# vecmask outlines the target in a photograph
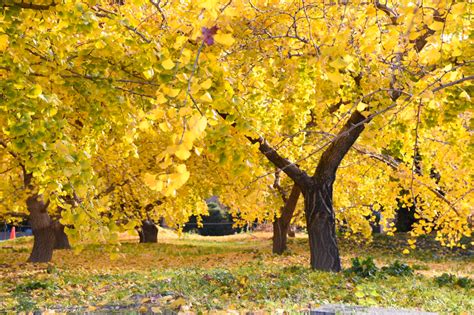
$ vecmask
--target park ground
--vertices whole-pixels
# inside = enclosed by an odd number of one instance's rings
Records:
[[[271,254],[271,234],[266,232],[246,233],[223,237],[208,237],[186,234],[179,237],[169,230],[160,230],[158,244],[138,244],[134,237],[124,238],[117,259],[111,259],[103,245],[88,244],[79,254],[65,250],[55,251],[52,264],[25,264],[32,245],[32,239],[27,237],[0,243],[0,310],[15,312],[29,311],[84,312],[121,310],[152,313],[175,311],[201,313],[224,313],[262,310],[267,312],[302,311],[329,303],[406,308],[445,313],[468,313],[474,309],[474,293],[473,282],[474,258],[472,251],[456,251],[439,248],[434,241],[428,238],[418,242],[419,247],[408,254],[401,253],[406,247],[406,238],[403,234],[396,237],[378,236],[369,244],[342,240],[340,244],[344,268],[350,268],[354,257],[373,257],[377,267],[396,265],[390,271],[366,272],[370,264],[363,265],[357,272],[332,273],[318,272],[309,269],[309,257],[306,235],[300,234],[289,242],[290,251],[281,257]],[[405,265],[394,263],[398,261],[412,267],[414,274],[406,273]]]

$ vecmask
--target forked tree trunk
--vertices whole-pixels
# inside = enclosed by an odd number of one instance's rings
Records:
[[[259,151],[278,168],[285,172],[301,188],[305,201],[305,214],[309,238],[311,257],[311,267],[316,270],[339,272],[341,268],[339,253],[336,239],[335,218],[332,202],[333,184],[336,176],[336,172],[342,160],[364,129],[364,125],[370,120],[370,116],[366,118],[362,113],[356,110],[351,115],[339,132],[328,146],[321,156],[313,176],[310,176],[296,165],[280,155],[263,137],[254,138],[247,136],[251,143],[259,143]],[[228,114],[219,113],[225,120]]]
[[[71,249],[67,234],[64,231],[65,226],[63,225],[58,221],[54,221],[52,225],[54,232],[55,236],[54,249]]]
[[[305,213],[309,238],[311,261],[311,267],[318,270],[338,272],[342,269],[337,242],[335,220],[335,215],[333,207],[333,184],[335,180],[337,170],[342,160],[364,129],[365,118],[360,112],[355,111],[350,117],[333,141],[323,153],[317,165],[315,173],[305,187],[301,187],[305,201]]]
[[[299,187],[295,183],[289,197],[286,201],[285,205],[281,209],[281,213],[280,217],[275,219],[273,223],[273,254],[281,254],[287,250],[287,238],[288,232],[290,225],[291,220],[293,216],[300,193]]]
[[[154,223],[150,220],[143,220],[142,223],[141,229],[138,231],[140,240],[140,243],[157,243],[158,239],[158,229]]]
[[[44,203],[40,196],[35,195],[28,198],[26,202],[30,214],[29,219],[32,228],[34,239],[33,249],[27,262],[49,262],[52,258],[55,240],[55,234],[52,225],[52,221],[47,211],[47,204]]]

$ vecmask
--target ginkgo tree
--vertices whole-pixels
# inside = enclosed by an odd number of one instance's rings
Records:
[[[98,3],[27,3],[13,1],[3,5],[1,25],[2,127],[1,139],[3,164],[7,167],[2,172],[2,217],[12,218],[20,214],[28,214],[36,241],[29,261],[47,261],[51,259],[54,240],[52,216],[58,217],[73,241],[89,236],[97,240],[116,239],[118,229],[122,200],[112,200],[118,204],[110,205],[110,195],[118,186],[133,185],[124,195],[139,194],[142,201],[162,199],[161,205],[178,224],[183,224],[190,215],[199,214],[203,207],[196,207],[195,189],[185,193],[178,203],[174,197],[190,176],[186,163],[192,153],[199,154],[199,148],[194,148],[193,143],[206,128],[206,117],[187,101],[192,92],[201,91],[200,102],[208,102],[213,100],[208,91],[213,82],[205,74],[198,77],[194,56],[198,57],[203,46],[193,45],[195,51],[182,47],[189,38],[163,31],[169,23],[165,16],[161,16],[161,27],[156,27],[156,19],[150,20],[152,34],[145,35],[130,25],[131,21],[123,18],[114,6],[102,6]],[[138,11],[155,15],[162,9],[153,2],[149,2],[148,10]],[[128,7],[127,12],[131,20],[136,12],[135,7]],[[127,216],[127,229],[137,226]],[[150,188],[139,190],[139,183],[146,183]],[[126,178],[123,174],[128,172],[139,178]],[[33,31],[28,23],[35,23],[39,26]],[[65,199],[74,201],[66,204]],[[191,84],[193,75],[196,82]]]
[[[418,4],[407,2],[388,3],[368,2],[321,3],[298,1],[289,3],[281,2],[230,3],[241,13],[236,18],[219,20],[217,24],[222,32],[233,32],[233,39],[222,42],[224,51],[220,59],[225,78],[222,84],[226,92],[211,104],[216,112],[252,143],[257,144],[261,152],[299,186],[303,192],[311,252],[311,265],[317,269],[336,271],[341,269],[335,230],[335,215],[333,205],[333,187],[336,172],[342,160],[367,128],[366,137],[359,141],[370,149],[366,152],[395,168],[400,176],[389,182],[388,189],[410,188],[412,196],[405,203],[413,203],[419,195],[426,206],[416,208],[420,219],[413,233],[417,235],[437,230],[437,239],[454,247],[463,236],[471,233],[469,224],[471,183],[466,176],[471,165],[467,154],[470,133],[469,88],[472,66],[469,56],[469,15],[465,3],[438,2]],[[449,147],[454,154],[449,164],[440,166],[441,146]],[[380,209],[382,205],[387,218],[394,207],[384,206],[384,201],[372,195],[379,203],[371,208]],[[423,171],[418,174],[414,171],[416,154],[423,156]],[[444,184],[438,183],[430,176],[432,168],[444,176]],[[314,160],[312,176],[304,171],[306,160]],[[321,140],[317,141],[307,135],[313,132],[319,133]],[[279,145],[289,139],[296,145]],[[215,16],[209,7],[209,20]],[[343,213],[344,219],[351,219],[349,215]],[[392,194],[389,203],[395,202]],[[438,135],[433,139],[427,135]]]
[[[122,20],[115,20],[116,13],[85,3],[49,4],[26,4],[22,2],[8,2],[3,5],[0,23],[2,57],[0,61],[1,88],[1,118],[2,174],[2,216],[9,217],[12,211],[28,214],[36,241],[29,261],[47,261],[51,259],[54,238],[51,215],[60,216],[62,224],[75,226],[67,232],[73,239],[89,236],[99,240],[109,238],[116,224],[113,220],[104,220],[103,212],[109,210],[95,197],[105,188],[101,184],[101,170],[92,164],[110,143],[121,143],[120,156],[137,155],[137,148],[134,143],[137,130],[145,128],[148,122],[139,116],[154,109],[168,99],[173,99],[181,90],[169,87],[165,83],[175,76],[168,57],[151,54],[156,46]],[[161,128],[163,137],[170,136],[160,155],[162,190],[164,195],[171,195],[186,182],[189,175],[184,164],[173,164],[172,159],[185,159],[189,153],[185,150],[205,127],[206,119],[187,110],[167,115],[161,109],[152,113],[151,121]],[[133,88],[138,84],[153,87],[153,96],[146,97],[144,93]],[[182,67],[188,62],[192,64],[190,53],[182,52]],[[141,58],[130,60],[125,57],[141,53]],[[156,63],[160,64],[160,74],[151,67]],[[177,136],[177,129],[185,137],[183,142]],[[176,106],[166,104],[165,109],[175,110]],[[67,198],[74,200],[73,205],[63,202]],[[36,24],[33,30],[30,23]],[[177,80],[186,81],[180,76]]]
[[[279,197],[272,186],[275,167],[287,174],[303,195],[311,255],[311,266],[316,269],[337,271],[341,269],[336,237],[336,221],[349,225],[354,234],[361,232],[368,209],[381,211],[387,220],[393,217],[395,197],[401,189],[410,189],[406,204],[421,200],[425,205],[417,205],[418,222],[413,236],[437,230],[439,241],[455,246],[462,236],[470,234],[469,220],[472,188],[469,159],[471,123],[470,98],[472,62],[469,58],[470,23],[467,2],[425,1],[421,3],[410,2],[348,1],[322,3],[317,1],[209,1],[192,2],[141,0],[113,3],[93,0],[71,3],[10,1],[5,3],[0,27],[2,118],[2,159],[7,160],[6,185],[24,180],[23,197],[14,197],[15,202],[26,202],[32,222],[37,214],[56,210],[63,194],[76,196],[77,206],[62,211],[64,225],[76,222],[79,235],[91,233],[86,220],[105,226],[97,219],[109,208],[94,204],[101,172],[90,163],[110,143],[123,142],[122,152],[139,155],[137,133],[158,126],[161,153],[154,157],[159,167],[145,171],[143,180],[151,189],[172,200],[184,189],[196,189],[185,184],[193,175],[195,129],[206,135],[198,150],[222,167],[219,175],[231,177],[239,173],[241,178],[219,192],[228,204],[248,218],[275,215]],[[352,166],[341,169],[333,202],[333,186],[343,159]],[[250,184],[258,188],[258,180],[266,183],[247,195],[238,193]],[[49,219],[34,228],[35,240],[50,223]],[[416,155],[421,155],[421,171],[415,173]],[[431,177],[432,171],[439,173],[439,181]],[[372,171],[376,160],[379,171]],[[262,159],[253,159],[259,151]]]
[[[53,238],[51,216],[60,217],[72,242],[88,236],[96,240],[115,240],[118,231],[135,228],[144,216],[165,217],[170,224],[183,225],[190,215],[206,213],[202,199],[211,195],[197,194],[203,190],[203,174],[195,188],[184,190],[182,198],[176,198],[177,192],[189,180],[190,172],[186,164],[191,155],[198,155],[202,149],[195,147],[194,143],[204,131],[207,119],[191,106],[179,106],[189,85],[185,75],[193,75],[194,62],[191,58],[191,51],[182,49],[185,37],[172,38],[175,53],[179,50],[181,59],[172,61],[168,53],[161,58],[149,54],[154,45],[136,31],[131,30],[128,39],[123,36],[123,31],[129,29],[123,22],[114,20],[118,13],[107,7],[89,7],[85,4],[76,4],[72,13],[64,14],[70,9],[66,6],[35,6],[15,3],[5,8],[4,24],[11,28],[2,37],[4,54],[2,61],[2,111],[2,157],[7,168],[2,173],[2,216],[9,218],[21,213],[29,215],[35,238],[35,245],[29,261],[47,261],[51,259]],[[50,27],[60,33],[28,33],[28,24],[12,23],[20,18],[25,21],[30,18],[45,23],[43,30]],[[206,102],[212,97],[206,91],[213,83],[206,77],[190,89],[203,91],[199,99]],[[160,209],[150,214],[139,210],[158,200]],[[126,208],[135,207],[137,198],[140,202],[138,215],[132,216]],[[193,66],[175,75],[179,62],[183,68],[187,62]],[[98,34],[107,34],[107,29],[118,38],[114,41]],[[141,57],[130,62],[125,58],[128,53],[138,56],[141,51]],[[61,33],[71,31],[77,38],[72,41]],[[73,200],[73,205],[63,203],[66,197]],[[60,24],[56,24],[58,17],[65,17]],[[218,162],[221,156],[212,156],[213,160]],[[237,172],[246,170],[244,165]]]

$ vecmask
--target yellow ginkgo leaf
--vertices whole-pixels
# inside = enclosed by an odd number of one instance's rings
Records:
[[[210,88],[212,85],[212,80],[210,79],[208,79],[206,80],[200,84],[201,87],[206,90]]]
[[[179,164],[176,168],[177,172],[181,174],[185,173],[187,170],[186,165],[184,164]]]
[[[342,84],[344,80],[344,76],[342,75],[337,71],[333,72],[327,72],[326,74],[329,80],[337,84]]]
[[[2,52],[6,50],[9,44],[9,39],[8,35],[0,35],[0,51],[2,51]]]
[[[156,101],[157,104],[162,104],[167,102],[168,101],[166,97],[165,97],[163,93],[159,92],[157,92],[156,95],[157,96]]]
[[[192,113],[192,109],[188,107],[184,107],[179,109],[178,114],[179,116],[183,117]]]
[[[138,127],[141,131],[145,131],[146,130],[150,127],[150,123],[146,120],[144,120],[140,122],[138,126]]]
[[[431,24],[430,24],[429,28],[435,31],[441,31],[444,27],[444,23],[439,21],[435,21]]]
[[[143,181],[149,188],[153,190],[160,191],[163,189],[163,182],[157,179],[155,175],[149,173],[145,173],[143,177],[142,176]]]
[[[32,90],[28,95],[27,93],[27,97],[31,98],[35,98],[40,97],[38,96],[42,94],[42,89],[40,85],[36,84],[35,84]]]
[[[180,89],[167,88],[163,90],[166,95],[173,98],[177,96],[179,94],[180,90]]]
[[[219,33],[214,36],[214,39],[216,42],[226,46],[231,46],[235,41],[231,34],[225,34]]]
[[[173,48],[177,50],[181,48],[188,38],[185,36],[177,36],[175,42],[173,46]]]
[[[154,119],[160,119],[164,117],[165,116],[165,112],[160,108],[156,108],[152,110],[148,117]]]
[[[165,70],[170,70],[174,68],[175,67],[175,63],[170,59],[166,59],[166,60],[162,62],[162,65]]]
[[[156,180],[156,175],[151,174],[149,173],[145,173],[143,177],[143,180],[145,184],[150,185],[150,186],[154,184]]]
[[[177,157],[181,160],[187,160],[191,155],[191,153],[187,150],[183,149],[179,149],[174,153],[176,157]]]
[[[143,72],[144,77],[148,80],[152,78],[153,78],[154,74],[154,72],[153,68],[150,68],[144,71]]]
[[[213,99],[212,99],[211,95],[207,92],[203,94],[199,99],[200,101],[205,102],[212,102]]]
[[[196,2],[199,3],[199,7],[204,8],[210,10],[215,9],[218,4],[219,1],[217,0],[207,0],[203,1]]]
[[[162,123],[161,123],[158,125],[161,130],[165,132],[167,132],[171,130],[170,125],[169,127],[169,123],[165,122],[164,122]]]
[[[205,129],[207,125],[207,118],[205,116],[201,116],[198,121],[195,127],[198,132],[203,132]]]
[[[94,48],[101,49],[107,46],[107,44],[102,40],[100,40],[96,42],[94,46],[96,47]]]
[[[357,106],[357,110],[360,112],[364,111],[368,106],[366,103],[360,102],[359,103]]]
[[[15,89],[21,90],[25,88],[24,84],[20,83],[14,83],[13,86]]]
[[[340,58],[336,58],[336,59],[331,62],[330,61],[330,66],[331,66],[337,69],[341,69],[346,67],[347,66],[346,61]]]

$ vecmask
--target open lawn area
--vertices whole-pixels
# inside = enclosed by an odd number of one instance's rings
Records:
[[[12,311],[54,310],[58,312],[77,311],[106,311],[122,309],[144,312],[182,311],[203,312],[211,311],[222,312],[252,310],[276,310],[299,311],[330,303],[409,308],[435,312],[460,313],[474,310],[472,278],[474,259],[473,253],[438,249],[431,240],[419,241],[419,248],[406,255],[402,254],[404,235],[393,238],[378,236],[371,245],[344,241],[340,244],[345,272],[336,274],[310,270],[306,235],[300,234],[289,242],[290,253],[280,256],[271,254],[271,234],[263,232],[222,237],[208,237],[186,234],[180,237],[167,230],[160,230],[158,244],[139,244],[132,238],[123,240],[118,258],[112,260],[101,245],[89,244],[78,254],[65,250],[56,251],[50,264],[25,264],[32,245],[32,238],[23,238],[0,243],[0,310]],[[391,269],[374,271],[367,261],[357,270],[347,271],[351,266],[351,258],[356,256],[362,258],[373,257],[377,267],[392,265]],[[409,265],[415,273],[402,264],[393,264],[396,260]],[[442,273],[455,275],[450,277]]]

